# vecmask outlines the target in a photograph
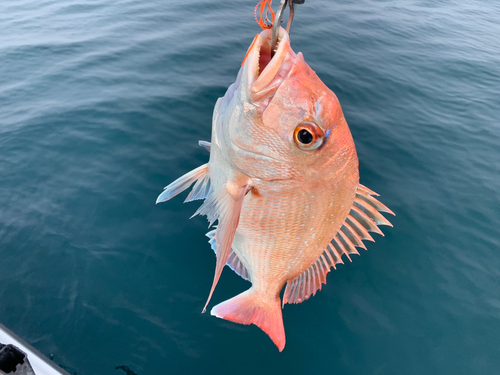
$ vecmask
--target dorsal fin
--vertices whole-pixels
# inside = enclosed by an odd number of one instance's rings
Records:
[[[377,194],[362,185],[358,185],[354,202],[350,212],[342,226],[321,255],[308,269],[292,280],[288,282],[283,297],[283,305],[286,303],[300,303],[315,295],[318,290],[321,290],[322,284],[326,284],[326,274],[330,271],[331,267],[336,268],[336,264],[343,263],[342,258],[344,254],[350,260],[350,254],[359,254],[355,247],[366,248],[362,241],[364,239],[374,241],[367,231],[375,232],[383,235],[377,225],[387,225],[392,226],[388,220],[378,212],[385,212],[394,215],[394,213],[384,205],[374,198]]]
[[[250,280],[248,272],[246,268],[237,256],[231,248],[231,250],[226,264],[237,274],[246,280]],[[205,235],[209,238],[209,242],[212,248],[215,253],[217,252],[216,247],[214,235],[215,235],[215,230],[212,230]]]

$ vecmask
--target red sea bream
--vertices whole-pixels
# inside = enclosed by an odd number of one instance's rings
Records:
[[[235,82],[217,102],[214,111],[211,143],[199,142],[211,152],[209,162],[193,170],[166,187],[156,202],[169,200],[195,183],[186,201],[205,199],[195,214],[206,215],[211,225],[217,220],[217,227],[207,234],[216,253],[216,270],[205,311],[225,264],[253,284],[250,289],[212,308],[211,315],[242,324],[255,324],[268,334],[281,352],[286,344],[281,308],[286,303],[301,303],[320,290],[330,269],[342,261],[342,255],[358,254],[356,247],[365,248],[362,239],[373,240],[368,231],[382,234],[377,225],[391,225],[379,212],[393,213],[375,198],[376,194],[359,183],[358,159],[352,137],[337,97],[323,83],[306,63],[301,53],[296,54],[291,50],[288,34],[280,28],[278,47],[274,56],[270,55],[271,29],[256,36]],[[286,283],[286,288],[281,302],[280,293]]]

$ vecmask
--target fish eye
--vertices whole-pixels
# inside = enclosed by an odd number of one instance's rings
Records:
[[[294,140],[296,144],[300,149],[308,151],[317,149],[323,144],[325,136],[323,131],[317,124],[310,122],[304,122],[297,126],[294,132]]]

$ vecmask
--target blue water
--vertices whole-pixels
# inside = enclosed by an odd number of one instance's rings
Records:
[[[367,251],[328,275],[328,284],[317,296],[299,305],[286,305],[283,312],[288,344],[282,354],[256,326],[242,326],[200,314],[213,278],[215,259],[206,239],[207,224],[203,217],[188,220],[200,203],[182,204],[182,198],[155,207],[155,199],[167,183],[207,161],[208,154],[196,144],[199,139],[209,140],[213,105],[235,78],[245,52],[259,29],[252,18],[255,1],[4,0],[0,1],[0,321],[72,374],[126,374],[115,366],[125,365],[139,375],[200,373],[213,374],[499,374],[500,361],[500,3],[495,0],[334,0],[311,0],[298,7],[291,35],[292,45],[339,98],[357,146],[362,183],[381,194],[381,201],[398,214]],[[248,283],[226,269],[212,299],[214,305],[248,288]]]

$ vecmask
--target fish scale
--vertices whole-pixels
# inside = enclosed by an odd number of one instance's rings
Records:
[[[264,199],[256,197],[252,200],[260,200],[258,203],[248,202],[248,210],[245,210],[246,202],[244,204],[239,226],[237,232],[247,239],[249,244],[245,249],[234,248],[236,253],[245,253],[244,257],[251,260],[252,264],[246,268],[251,268],[261,263],[267,264],[272,270],[275,264],[285,256],[293,256],[293,250],[288,245],[290,238],[299,238],[303,236],[300,233],[302,221],[299,215],[282,216],[282,213],[286,214],[290,207],[303,207],[304,197],[298,194],[291,198],[292,194],[276,199],[272,197]],[[260,221],[254,220],[255,217],[261,217]],[[264,275],[255,275],[257,279],[263,279],[259,277]]]
[[[281,310],[285,303],[301,303],[317,293],[326,282],[326,274],[346,257],[350,260],[350,254],[359,254],[355,247],[364,247],[362,239],[373,240],[368,231],[382,233],[377,225],[391,225],[379,212],[393,213],[375,198],[375,193],[359,184],[359,168],[354,142],[337,98],[321,81],[305,62],[302,55],[291,50],[287,31],[280,29],[280,42],[274,57],[260,56],[270,52],[270,30],[263,31],[252,44],[236,81],[216,104],[213,117],[212,142],[199,142],[211,152],[209,162],[181,177],[165,188],[156,202],[169,200],[195,183],[193,190],[186,200],[205,199],[195,214],[206,215],[212,225],[217,219],[217,227],[206,235],[216,254],[216,269],[206,308],[226,264],[252,284],[250,289],[212,308],[211,315],[241,324],[255,324],[268,334],[281,352],[286,342]],[[279,293],[286,284],[282,302]]]

